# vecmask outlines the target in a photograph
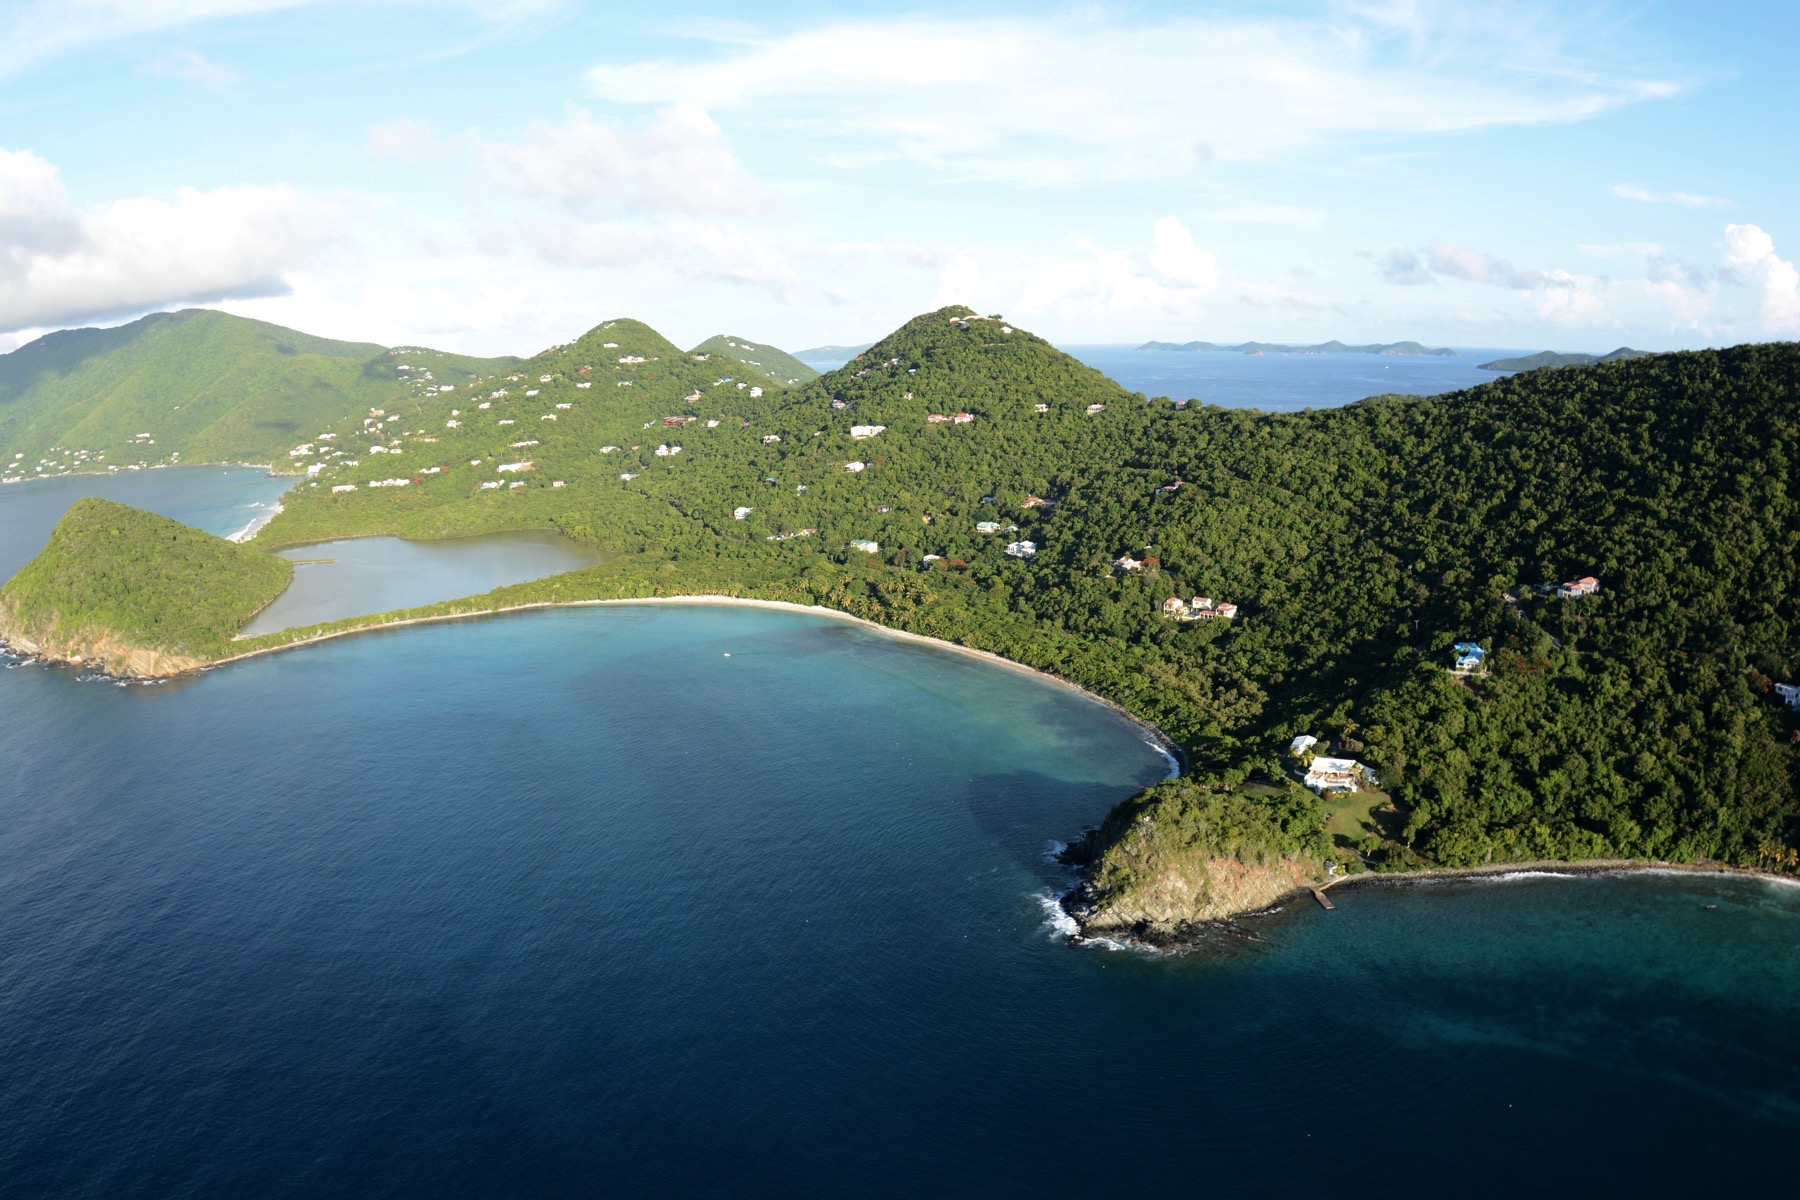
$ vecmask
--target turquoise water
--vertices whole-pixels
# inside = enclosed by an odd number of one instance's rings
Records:
[[[1800,890],[1755,879],[1684,875],[1422,884],[1338,892],[1332,913],[1307,903],[1181,957],[1065,945],[1045,899],[1070,881],[1044,852],[1165,768],[1135,727],[1104,708],[1031,677],[820,618],[758,610],[642,606],[559,610],[369,634],[147,687],[79,681],[71,671],[20,665],[0,675],[0,1191],[9,1196],[1172,1195],[1765,1192],[1778,1185],[1800,1130]]]
[[[419,543],[391,537],[353,539],[305,546],[281,552],[282,556],[300,562],[288,589],[244,628],[243,637],[354,616],[398,610],[484,593],[495,588],[583,568],[605,560],[602,553],[566,538],[546,533],[507,533]]]

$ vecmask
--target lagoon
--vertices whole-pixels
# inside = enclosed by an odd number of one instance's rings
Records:
[[[242,636],[249,637],[295,627],[419,606],[483,593],[496,588],[582,568],[602,562],[608,556],[592,547],[553,534],[521,532],[432,541],[411,541],[390,537],[359,538],[297,547],[278,552],[298,564],[289,588],[245,627]]]

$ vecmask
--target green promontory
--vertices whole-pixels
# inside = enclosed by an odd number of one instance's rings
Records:
[[[760,380],[784,388],[802,385],[818,378],[820,373],[800,360],[775,347],[750,341],[734,335],[717,335],[695,347],[691,353],[696,356],[719,357],[729,359],[755,372]]]
[[[1603,355],[1545,351],[1530,355],[1499,359],[1480,364],[1480,369],[1509,372],[1521,372],[1541,369],[1591,365],[1651,357],[1650,353],[1626,347],[1621,347]]]
[[[1153,940],[1180,939],[1195,925],[1269,908],[1300,888],[1324,882],[1332,855],[1312,796],[1295,786],[1258,788],[1253,794],[1183,779],[1157,784],[1113,808],[1103,824],[1072,847],[1071,859],[1090,866],[1087,882],[1070,902],[1087,934],[1133,935]]]
[[[45,549],[0,589],[0,636],[15,649],[54,661],[95,664],[118,676],[154,677],[196,668],[229,654],[233,635],[287,587],[293,568],[286,560],[218,538],[157,515],[96,498],[79,500],[61,519]]]

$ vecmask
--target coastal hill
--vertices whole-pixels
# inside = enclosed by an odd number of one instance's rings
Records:
[[[195,530],[167,518],[97,498],[78,500],[62,517],[44,550],[0,589],[0,636],[16,650],[58,661],[92,664],[119,675],[156,676],[190,670],[226,655],[237,631],[287,587],[293,567],[284,559]]]
[[[819,372],[798,359],[772,346],[752,342],[734,335],[717,335],[695,347],[690,353],[695,356],[724,357],[756,371],[760,383],[783,387],[797,386],[819,378]]]
[[[1626,347],[1621,347],[1611,352],[1600,356],[1581,353],[1563,353],[1544,351],[1532,355],[1500,359],[1478,365],[1479,369],[1487,370],[1517,372],[1573,366],[1584,366],[1649,357],[1651,353]]]
[[[1406,869],[1548,859],[1716,860],[1753,866],[1800,845],[1800,766],[1793,715],[1776,703],[1770,683],[1800,677],[1800,499],[1789,485],[1800,453],[1800,346],[1750,346],[1511,376],[1442,397],[1382,397],[1335,409],[1279,415],[1145,400],[1016,326],[957,307],[918,316],[854,361],[806,386],[759,395],[636,322],[615,319],[496,378],[427,397],[402,416],[351,419],[257,541],[271,547],[358,534],[440,537],[509,529],[551,529],[616,552],[606,564],[433,609],[441,614],[574,600],[708,594],[809,603],[1008,657],[1080,684],[1166,731],[1190,762],[1182,786],[1133,801],[1150,821],[1109,822],[1084,844],[1096,891],[1083,902],[1089,928],[1181,925],[1167,898],[1186,893],[1192,919],[1332,869]],[[1369,769],[1361,791],[1327,802],[1300,788],[1289,743],[1306,734]],[[1598,577],[1599,594],[1563,600],[1557,583]],[[1476,670],[1453,671],[1467,641],[1486,651]],[[1206,880],[1251,879],[1214,894]]]
[[[1200,341],[1177,343],[1150,341],[1135,348],[1141,351],[1174,352],[1224,352],[1254,354],[1296,354],[1309,355],[1332,354],[1417,355],[1456,357],[1458,352],[1445,348],[1430,348],[1414,341],[1377,344],[1349,345],[1336,340],[1309,345],[1292,345],[1256,342],[1247,342],[1229,345]]]
[[[335,341],[208,309],[150,315],[114,329],[86,328],[53,332],[0,357],[0,478],[15,479],[82,471],[108,471],[180,461],[280,461],[289,447],[371,407],[396,406],[428,389],[500,371],[515,360],[484,360],[421,349]]]

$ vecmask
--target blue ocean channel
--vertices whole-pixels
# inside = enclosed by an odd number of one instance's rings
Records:
[[[1046,853],[1167,767],[1137,727],[1104,707],[1041,679],[832,620],[755,609],[636,606],[556,610],[362,635],[155,685],[119,686],[29,664],[0,671],[0,1187],[6,1197],[893,1196],[1728,1194],[1776,1187],[1800,1133],[1800,888],[1719,876],[1539,877],[1342,890],[1331,913],[1306,902],[1182,956],[1067,944],[1050,897],[1072,882]]]

